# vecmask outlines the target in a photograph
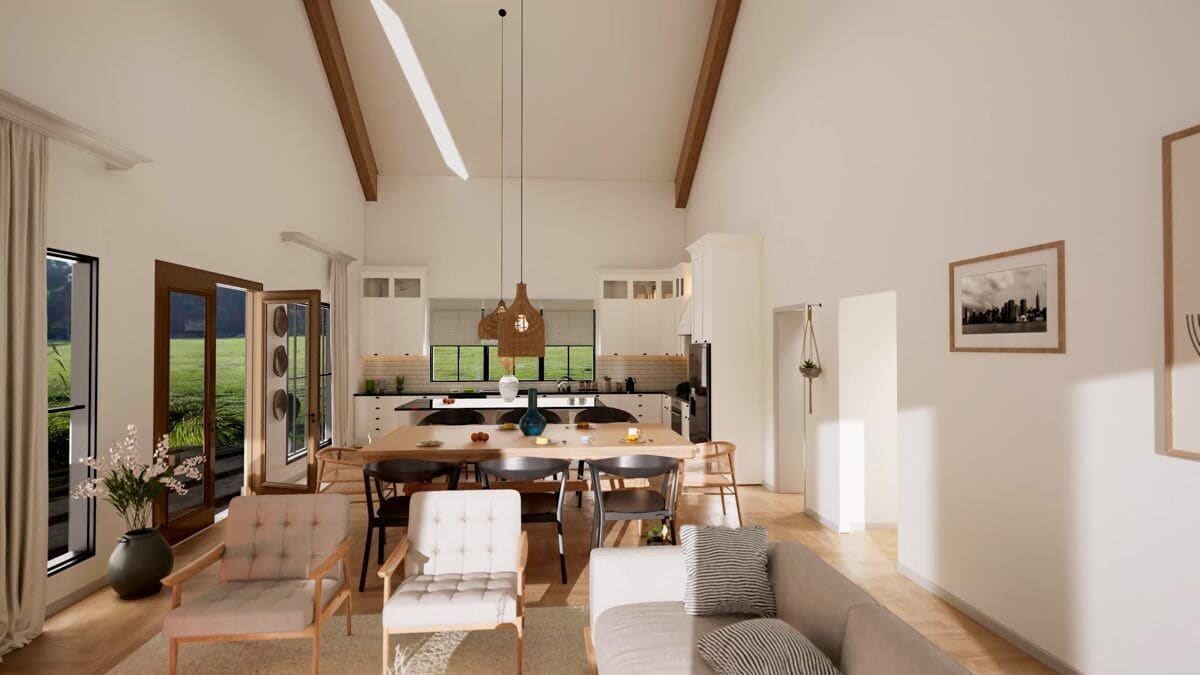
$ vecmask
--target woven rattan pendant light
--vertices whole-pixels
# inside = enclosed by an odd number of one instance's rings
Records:
[[[545,357],[545,324],[542,316],[529,300],[526,285],[523,279],[523,223],[524,143],[524,6],[522,1],[521,12],[521,127],[520,146],[521,150],[520,173],[520,278],[512,305],[504,315],[500,323],[498,352],[501,358],[514,357]]]
[[[504,145],[504,18],[507,13],[502,7],[498,13],[500,20],[500,136],[499,208],[500,234],[499,259],[500,281],[498,287],[501,296],[496,307],[479,321],[477,328],[477,334],[483,344],[498,343],[501,320],[508,309],[503,298],[503,267],[504,257],[503,253],[504,231],[503,223],[504,217],[504,186],[505,178]]]

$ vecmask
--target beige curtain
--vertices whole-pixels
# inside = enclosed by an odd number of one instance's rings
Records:
[[[350,394],[350,360],[349,355],[350,333],[349,306],[349,280],[348,263],[331,259],[331,302],[333,382],[332,384],[333,440],[334,445],[346,447],[354,444],[354,411]]]
[[[47,168],[47,137],[0,117],[0,265],[3,285],[0,294],[0,319],[5,331],[0,360],[0,655],[23,646],[41,633],[46,609],[47,521],[48,498],[46,440],[47,411],[44,205]]]

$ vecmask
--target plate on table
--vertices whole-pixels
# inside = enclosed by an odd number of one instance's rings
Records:
[[[509,423],[500,424],[496,427],[500,430],[507,431],[517,430],[519,428],[517,424],[509,422]]]
[[[440,447],[445,444],[442,441],[434,439],[430,439],[416,443],[416,447],[427,448],[433,448]]]
[[[651,443],[653,439],[641,438],[632,440],[628,438],[623,438],[622,440],[623,444],[636,445]]]

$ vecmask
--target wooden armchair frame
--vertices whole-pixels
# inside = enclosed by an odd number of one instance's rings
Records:
[[[352,595],[350,589],[348,557],[353,538],[349,536],[342,540],[333,552],[309,571],[307,580],[314,581],[313,622],[301,631],[288,632],[238,633],[220,635],[168,638],[168,670],[171,675],[177,673],[179,644],[187,642],[221,642],[307,638],[313,640],[312,673],[316,675],[319,671],[321,627],[345,601],[346,634],[352,634]],[[163,584],[171,587],[171,610],[182,605],[182,591],[184,583],[222,558],[226,547],[222,542],[196,560],[165,578]],[[337,594],[322,608],[321,581],[339,562],[342,566],[343,584]]]
[[[681,482],[682,494],[698,494],[719,496],[723,515],[728,514],[725,499],[730,493],[734,497],[739,526],[743,526],[743,521],[734,466],[735,444],[723,441],[697,444],[697,454],[692,461],[703,462],[704,466],[703,472],[688,472],[685,467]]]
[[[522,530],[518,549],[517,584],[517,606],[516,619],[512,624],[516,630],[516,675],[522,674],[523,622],[525,610],[526,567],[528,555],[528,534]],[[390,634],[423,633],[453,631],[493,630],[508,624],[502,623],[484,623],[482,624],[433,626],[424,626],[416,628],[395,630],[384,626],[382,632],[382,675],[389,675]],[[378,571],[378,576],[383,579],[383,606],[386,606],[391,595],[392,577],[407,555],[409,547],[409,540],[406,533]]]

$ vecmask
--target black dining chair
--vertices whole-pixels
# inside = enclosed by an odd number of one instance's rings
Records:
[[[418,426],[443,425],[453,426],[474,425],[481,425],[486,423],[484,415],[477,410],[455,409],[442,409],[425,416],[418,424]]]
[[[499,478],[503,481],[534,481],[553,476],[558,482],[558,489],[554,492],[520,492],[522,523],[555,523],[557,530],[561,580],[564,585],[567,581],[563,527],[563,505],[566,482],[570,472],[570,460],[532,457],[509,457],[478,462],[484,489],[491,489],[489,477]]]
[[[367,463],[363,467],[363,477],[368,519],[363,559],[360,577],[359,592],[364,591],[366,575],[370,556],[373,530],[379,529],[378,564],[383,565],[386,545],[386,527],[408,527],[410,495],[385,497],[383,484],[431,483],[434,479],[446,476],[449,490],[457,489],[461,467],[457,464],[429,460],[409,459],[394,459]]]
[[[598,423],[628,423],[637,424],[638,421],[635,415],[619,408],[607,406],[597,406],[590,408],[585,408],[575,415],[574,420],[577,423],[581,422]]]
[[[660,520],[669,527],[671,541],[675,543],[675,498],[679,460],[675,458],[655,455],[626,455],[602,459],[588,460],[591,475],[595,504],[595,516],[593,526],[593,547],[603,547],[604,529],[608,521],[631,520]],[[604,492],[601,487],[600,478],[601,473],[622,478],[652,478],[663,475],[661,491],[651,487],[639,488],[620,488]]]
[[[526,414],[527,409],[513,409],[500,416],[498,420],[498,424],[515,423],[519,423],[520,419]],[[542,408],[538,408],[538,412],[543,416],[548,424],[562,424],[561,417],[555,412],[551,410]]]
[[[636,416],[622,409],[599,405],[591,408],[585,408],[575,415],[574,423],[585,422],[597,424],[614,423],[625,423],[638,424]],[[582,480],[584,476],[584,463],[581,459],[578,464],[577,478]],[[576,492],[578,507],[582,507],[582,492]]]

